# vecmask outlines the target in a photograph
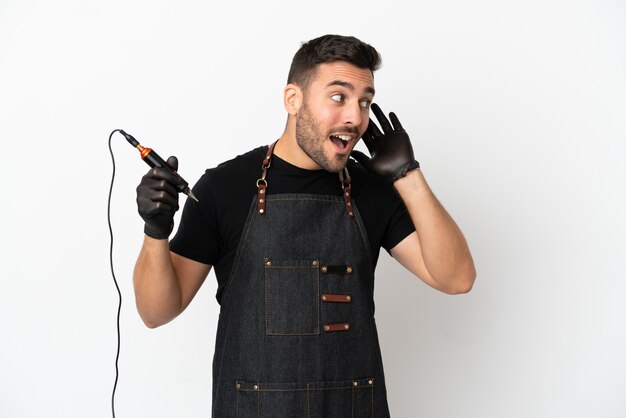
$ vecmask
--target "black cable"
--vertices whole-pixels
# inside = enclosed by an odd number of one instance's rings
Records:
[[[115,418],[115,395],[119,374],[118,364],[120,352],[120,315],[121,311],[122,297],[118,283],[114,273],[113,260],[113,233],[110,214],[111,210],[111,199],[115,175],[115,162],[113,152],[111,146],[111,139],[114,133],[120,131],[118,128],[110,133],[108,144],[112,162],[112,172],[111,183],[108,198],[108,202],[107,217],[110,235],[110,267],[114,282],[118,293],[119,299],[117,317],[117,351],[115,363],[116,374],[115,375],[115,381],[113,389],[111,401],[112,415]]]

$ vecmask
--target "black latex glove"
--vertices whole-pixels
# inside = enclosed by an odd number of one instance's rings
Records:
[[[165,168],[152,168],[142,179],[137,189],[137,198],[138,212],[145,222],[144,231],[146,235],[156,239],[167,239],[172,231],[174,224],[173,218],[175,213],[179,208],[178,199],[178,192],[175,185],[177,184],[179,178],[175,173]],[[167,163],[175,172],[178,167],[177,157],[171,156],[167,159]]]
[[[414,158],[413,150],[408,135],[401,125],[397,117],[392,111],[389,115],[390,122],[378,105],[373,103],[371,109],[383,130],[382,133],[371,118],[367,129],[362,138],[372,158],[359,151],[353,150],[351,155],[368,170],[379,175],[389,177],[393,182],[405,176],[412,169],[419,168],[419,164]]]

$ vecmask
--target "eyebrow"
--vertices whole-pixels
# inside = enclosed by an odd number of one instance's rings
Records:
[[[333,86],[337,85],[348,89],[352,91],[356,90],[355,89],[354,85],[346,81],[338,80],[333,80],[327,84],[327,87]],[[373,87],[369,86],[364,90],[368,93],[375,95],[375,90]]]

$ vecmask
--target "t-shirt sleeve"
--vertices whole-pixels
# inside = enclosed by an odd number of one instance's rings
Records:
[[[382,243],[382,247],[388,252],[398,244],[415,230],[413,223],[403,202],[399,195],[392,189],[393,196],[391,198],[392,205],[389,205],[391,211],[388,226],[383,237]]]
[[[217,222],[215,198],[211,184],[211,175],[209,169],[192,188],[194,194],[198,197],[199,203],[190,198],[186,200],[177,232],[170,242],[170,250],[179,255],[206,264],[214,265],[218,259],[220,249]]]

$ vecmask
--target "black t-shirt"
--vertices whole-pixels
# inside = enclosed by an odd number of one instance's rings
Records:
[[[218,282],[217,300],[221,301],[221,293],[230,273],[240,238],[253,198],[257,193],[256,181],[261,177],[263,160],[268,147],[262,146],[206,171],[193,188],[193,193],[199,198],[199,203],[187,198],[178,231],[170,243],[171,251],[190,259],[203,263],[213,265]],[[375,265],[382,247],[388,251],[414,231],[414,227],[402,201],[391,184],[381,177],[369,172],[359,164],[350,160],[348,168],[351,177],[352,199],[358,209],[364,224],[369,240]],[[341,195],[342,191],[338,174],[320,170],[306,170],[294,166],[274,155],[267,176],[267,194],[294,193]]]

